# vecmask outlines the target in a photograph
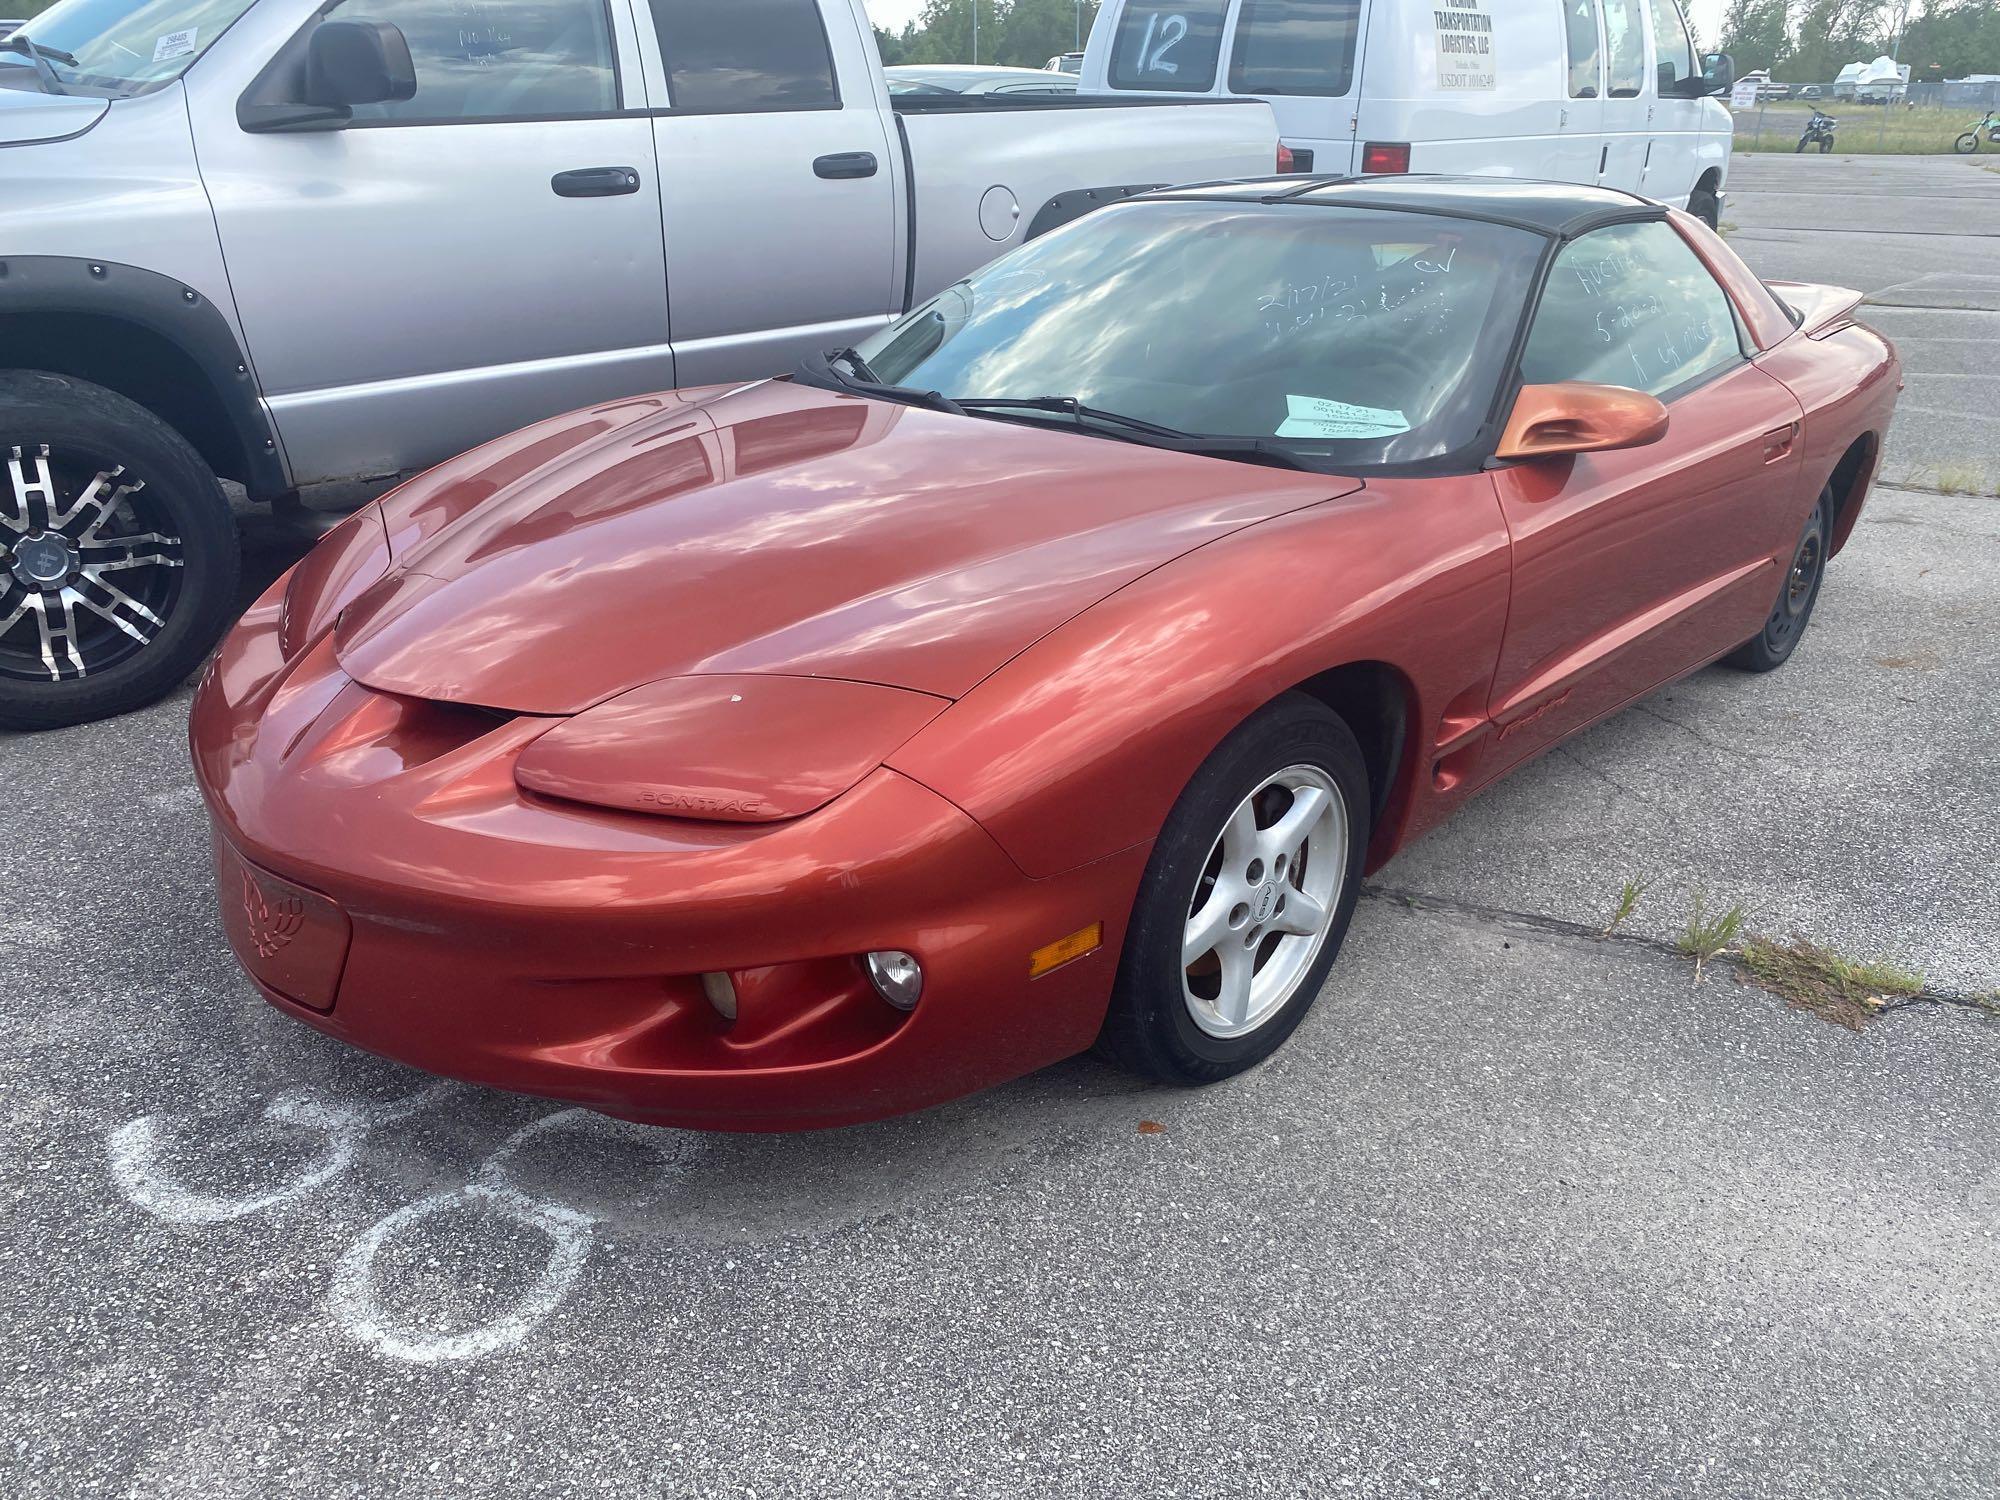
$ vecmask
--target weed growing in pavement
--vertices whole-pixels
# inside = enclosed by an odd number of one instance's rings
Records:
[[[1735,903],[1719,916],[1712,919],[1708,916],[1705,892],[1697,891],[1690,917],[1677,943],[1678,950],[1695,961],[1695,983],[1702,983],[1705,963],[1725,953],[1740,934],[1746,917],[1742,903]]]
[[[1610,936],[1627,920],[1633,915],[1646,888],[1645,881],[1628,879],[1623,884],[1617,906],[1610,920],[1601,932],[1603,936]]]
[[[1925,982],[1922,976],[1891,963],[1853,960],[1801,937],[1785,945],[1754,934],[1743,941],[1736,954],[1743,968],[1756,983],[1783,998],[1792,1008],[1803,1009],[1858,1033],[1893,1000],[1921,995]]]
[[[1946,465],[1936,469],[1936,487],[1941,493],[1949,495],[1994,495],[2000,488],[1992,474],[1980,467],[1968,465]]]

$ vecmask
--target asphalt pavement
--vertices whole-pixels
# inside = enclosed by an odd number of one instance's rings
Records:
[[[1999,986],[2000,445],[1983,353],[2000,329],[2000,176],[1952,159],[1738,158],[1726,220],[1760,272],[1860,286],[1912,372],[1887,469],[1794,662],[1762,679],[1712,669],[1669,689],[1495,789],[1379,875],[1321,1004],[1270,1064],[1209,1091],[1154,1090],[1081,1059],[927,1114],[833,1133],[751,1138],[651,1130],[420,1076],[321,1038],[259,1002],[223,950],[182,739],[186,697],[94,727],[0,741],[0,1099],[0,1491],[10,1496],[1032,1495],[1991,1496],[2000,1485],[1992,1393],[2000,1374],[2000,1026],[1972,1001]],[[1713,970],[1700,985],[1669,943],[1695,894],[1748,907],[1755,927],[1917,967],[1929,990],[1857,1036]],[[252,567],[274,574],[298,543],[257,522]],[[1627,878],[1648,888],[1620,937],[1596,939]]]

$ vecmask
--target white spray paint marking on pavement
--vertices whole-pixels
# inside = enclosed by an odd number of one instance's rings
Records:
[[[480,1165],[468,1186],[413,1202],[383,1218],[351,1245],[338,1262],[328,1294],[328,1309],[353,1337],[381,1353],[420,1364],[472,1359],[518,1344],[564,1302],[589,1259],[597,1216],[576,1207],[524,1192],[509,1180],[510,1167],[525,1145],[555,1130],[586,1128],[611,1131],[635,1139],[657,1154],[666,1168],[677,1167],[679,1134],[630,1125],[581,1109],[568,1109],[539,1118],[502,1141]],[[546,1235],[550,1247],[542,1272],[506,1311],[469,1330],[429,1335],[399,1324],[384,1308],[374,1275],[379,1254],[398,1236],[434,1216],[466,1208],[493,1213]]]
[[[285,1182],[264,1192],[234,1197],[203,1193],[184,1184],[161,1162],[167,1117],[147,1114],[111,1131],[107,1144],[112,1180],[130,1202],[165,1222],[185,1224],[214,1224],[241,1218],[282,1205],[316,1190],[351,1167],[368,1133],[375,1127],[405,1119],[457,1087],[442,1080],[406,1096],[367,1108],[323,1101],[301,1092],[286,1093],[272,1100],[261,1113],[265,1124],[323,1137],[319,1151]],[[241,1153],[243,1133],[233,1131],[210,1142],[213,1147]]]

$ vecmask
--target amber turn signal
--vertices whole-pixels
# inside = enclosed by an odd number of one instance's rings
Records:
[[[1101,922],[1097,922],[1033,951],[1030,956],[1030,978],[1037,978],[1098,948],[1102,944],[1103,927]]]

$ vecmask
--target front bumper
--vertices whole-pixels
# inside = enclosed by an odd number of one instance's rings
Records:
[[[284,661],[276,589],[233,632],[199,690],[190,723],[194,759],[219,844],[227,932],[239,959],[273,1004],[331,1036],[430,1071],[660,1124],[742,1130],[822,1127],[906,1112],[1015,1077],[1088,1047],[1099,1028],[1146,851],[1143,847],[1050,879],[1028,879],[970,817],[920,785],[885,768],[813,815],[776,825],[723,825],[600,810],[523,794],[511,774],[518,750],[554,723],[375,694],[343,675],[326,639]],[[238,860],[328,903],[346,927],[343,962],[320,1009],[289,946],[273,968],[270,909],[249,921],[227,907],[250,891]],[[925,967],[924,998],[906,1015],[874,996],[855,958],[883,947],[915,952]],[[1100,920],[1100,948],[1036,980],[1027,976],[1031,951]],[[740,1017],[726,1024],[703,997],[700,974],[734,974]]]

